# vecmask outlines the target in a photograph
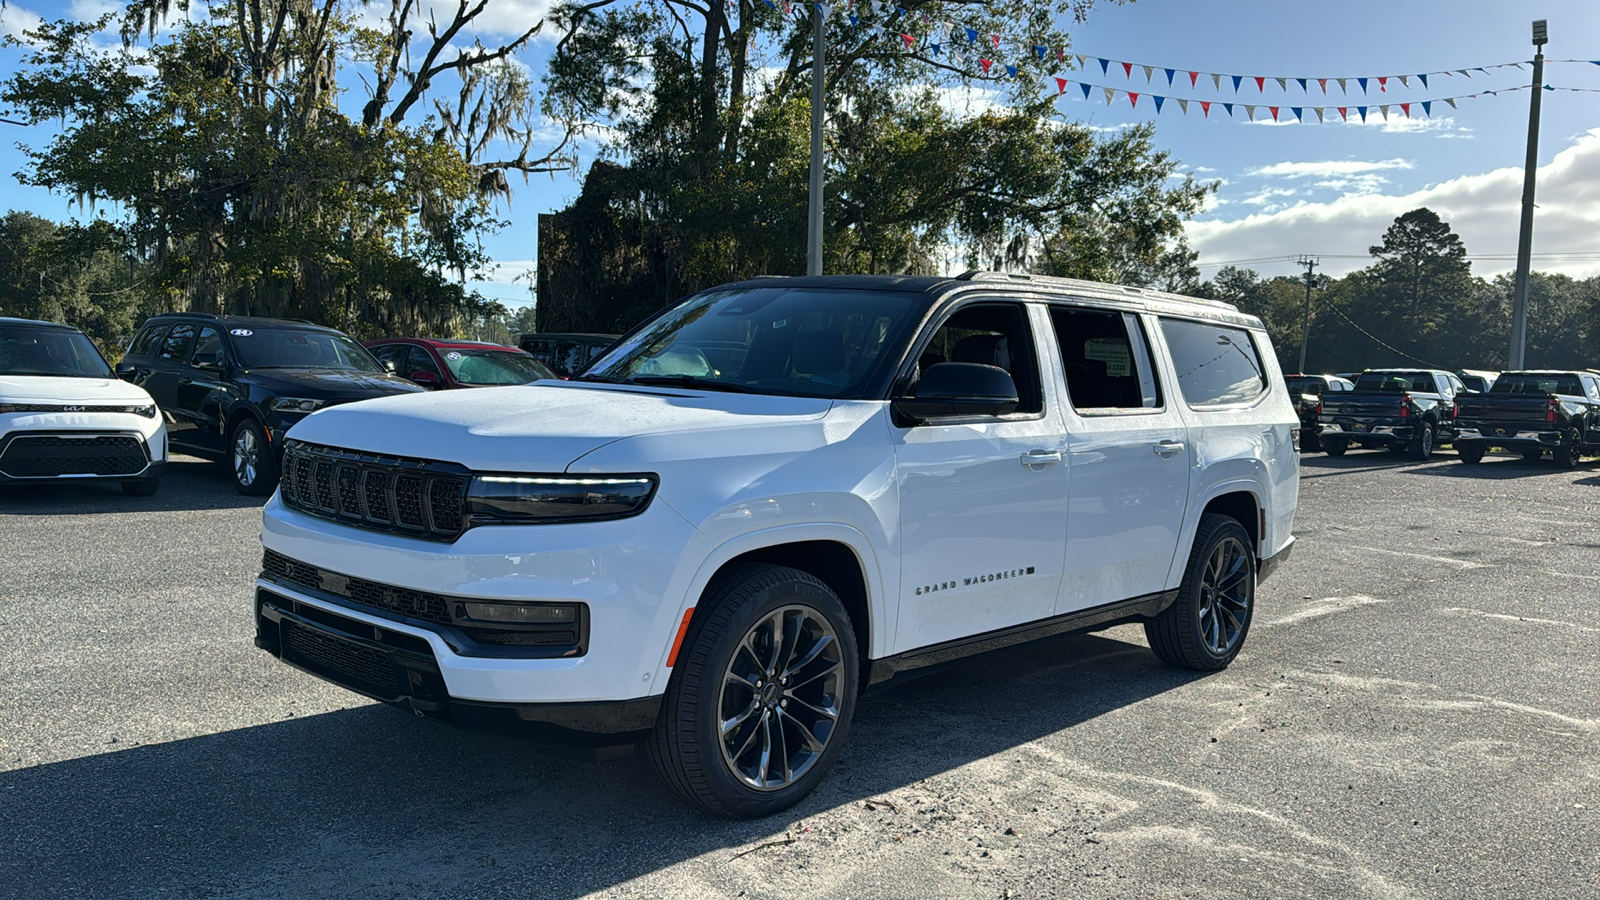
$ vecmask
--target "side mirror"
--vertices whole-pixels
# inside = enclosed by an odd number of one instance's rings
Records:
[[[998,416],[1013,412],[1019,404],[1018,392],[1010,374],[1002,368],[976,363],[937,363],[924,371],[911,396],[892,400],[893,409],[904,418],[917,422],[944,416]]]
[[[393,374],[397,372],[397,366],[395,361],[391,359],[386,359],[380,361],[387,372]]]
[[[421,386],[428,389],[433,389],[438,387],[440,383],[438,377],[431,372],[423,371],[412,372],[408,379]]]
[[[209,371],[220,372],[223,368],[223,363],[220,354],[209,352],[202,353],[198,352],[192,356],[191,364],[194,368],[203,369]]]

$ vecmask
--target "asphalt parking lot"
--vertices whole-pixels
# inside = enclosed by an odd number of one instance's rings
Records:
[[[216,466],[180,459],[154,499],[93,487],[0,491],[0,895],[19,897],[725,897],[1598,897],[1600,886],[1600,462],[1569,471],[1498,457],[1468,468],[1447,451],[1425,465],[1356,450],[1343,458],[1305,457],[1295,557],[1262,587],[1253,633],[1232,668],[1207,677],[1162,667],[1134,627],[1046,641],[931,676],[865,701],[841,762],[818,792],[789,813],[761,822],[713,821],[678,804],[639,756],[600,764],[548,757],[515,742],[458,732],[372,703],[281,665],[251,645],[250,582],[259,565],[259,501],[238,497]]]

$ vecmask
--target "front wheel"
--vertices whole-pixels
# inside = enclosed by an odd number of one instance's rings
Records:
[[[1322,437],[1321,442],[1322,450],[1332,457],[1342,457],[1346,452],[1348,448],[1348,439],[1341,437]]]
[[[229,444],[230,450],[228,462],[235,488],[241,494],[249,496],[264,496],[271,493],[278,481],[278,465],[275,454],[262,427],[254,419],[244,418],[234,427]]]
[[[746,565],[719,577],[696,610],[648,750],[658,772],[683,798],[711,813],[731,818],[755,818],[774,814],[800,801],[816,787],[839,752],[850,726],[857,694],[859,666],[852,622],[837,596],[825,583],[803,571],[773,565]]]
[[[1256,571],[1250,536],[1236,519],[1218,514],[1207,514],[1200,523],[1178,597],[1171,606],[1144,624],[1147,640],[1159,659],[1171,665],[1201,671],[1222,670],[1235,658],[1243,644],[1252,619]]]

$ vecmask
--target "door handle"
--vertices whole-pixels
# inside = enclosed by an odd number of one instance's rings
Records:
[[[177,379],[177,384],[182,385],[188,385],[193,383],[194,379],[188,376],[184,376]]]
[[[1156,454],[1165,458],[1180,452],[1184,449],[1184,442],[1168,439],[1164,439],[1154,444],[1153,449]]]
[[[1031,468],[1040,467],[1058,463],[1062,460],[1062,455],[1060,451],[1055,450],[1035,449],[1021,455],[1020,460],[1022,464]]]

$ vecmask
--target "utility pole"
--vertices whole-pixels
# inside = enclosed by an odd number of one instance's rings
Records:
[[[823,153],[825,28],[822,4],[813,2],[813,78],[811,112],[811,137],[810,188],[808,210],[808,250],[807,275],[821,275],[823,270],[823,182],[824,174]]]
[[[1513,320],[1507,366],[1511,371],[1525,368],[1524,355],[1527,323],[1532,234],[1536,178],[1540,113],[1543,90],[1542,66],[1544,61],[1543,48],[1548,39],[1546,19],[1539,19],[1532,22],[1532,42],[1537,49],[1533,64],[1530,112],[1515,280]]]
[[[1301,255],[1295,262],[1306,267],[1306,273],[1303,279],[1306,291],[1303,319],[1298,374],[1306,374],[1306,360],[1309,331],[1309,320],[1312,291],[1316,282],[1313,273],[1314,268],[1319,264],[1319,260],[1312,257]]]

